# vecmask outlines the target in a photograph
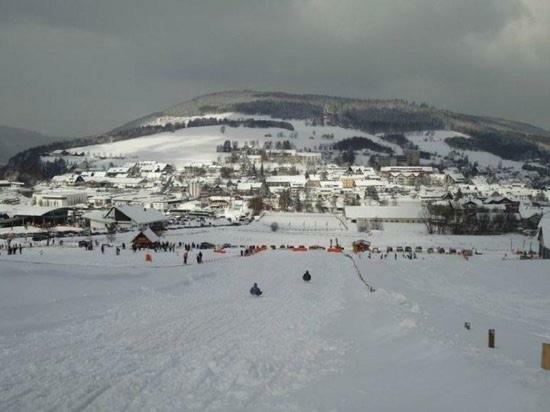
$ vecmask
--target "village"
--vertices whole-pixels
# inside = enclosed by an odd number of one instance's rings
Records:
[[[149,229],[158,236],[167,230],[213,226],[244,225],[262,218],[265,213],[278,212],[335,216],[364,238],[373,230],[384,230],[384,223],[416,224],[425,225],[427,233],[477,235],[519,233],[537,240],[539,245],[528,250],[530,256],[548,257],[548,245],[544,244],[543,228],[547,227],[550,191],[532,187],[529,172],[503,167],[479,167],[475,170],[459,156],[447,156],[438,163],[423,161],[418,150],[408,150],[399,156],[376,156],[365,152],[352,155],[366,161],[343,162],[329,143],[300,151],[289,141],[251,140],[243,142],[227,140],[215,149],[218,155],[215,161],[192,163],[178,166],[153,160],[132,159],[120,155],[60,150],[45,154],[42,161],[67,165],[68,171],[29,187],[20,182],[0,181],[0,236],[10,242],[16,238],[41,241],[56,237],[104,235],[121,231]]]

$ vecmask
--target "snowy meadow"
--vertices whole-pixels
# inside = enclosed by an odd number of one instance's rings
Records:
[[[412,260],[400,254],[351,254],[351,242],[360,236],[353,228],[342,228],[337,222],[281,222],[279,231],[272,233],[268,221],[239,227],[209,228],[165,232],[165,241],[228,243],[236,246],[219,253],[204,249],[204,264],[196,264],[194,249],[188,266],[182,264],[182,251],[152,253],[152,262],[145,262],[145,251],[122,250],[118,257],[113,249],[86,251],[68,240],[62,246],[24,248],[22,255],[0,256],[0,410],[217,410],[221,411],[382,410],[452,410],[545,411],[550,403],[550,373],[540,368],[541,343],[550,341],[550,280],[547,262],[518,260],[509,250],[530,241],[519,236],[469,237],[425,236],[421,227],[387,226],[385,231],[367,235],[374,246],[422,246],[425,250]],[[280,245],[327,245],[335,238],[346,249],[340,254],[319,250],[303,252],[280,249]],[[467,259],[455,254],[427,254],[429,246],[476,248],[479,254]],[[242,258],[240,245],[268,245],[267,250]],[[487,330],[496,330],[496,348],[487,348]],[[264,292],[260,298],[249,295],[249,289],[255,281]],[[132,233],[116,235],[115,246],[130,240]],[[306,269],[313,275],[308,284],[301,278]],[[374,289],[367,289],[359,275]]]

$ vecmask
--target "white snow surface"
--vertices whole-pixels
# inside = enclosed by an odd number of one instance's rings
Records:
[[[522,237],[428,237],[415,225],[386,225],[386,231],[367,235],[374,245],[474,245],[485,254],[466,259],[456,255],[419,255],[419,259],[368,258],[368,254],[346,256],[322,251],[298,252],[270,250],[242,258],[238,248],[229,248],[224,255],[205,250],[205,264],[197,265],[192,251],[189,266],[181,265],[181,248],[175,253],[153,252],[153,263],[144,263],[144,253],[125,249],[116,257],[114,249],[83,251],[67,240],[64,247],[34,247],[14,256],[0,255],[0,410],[71,410],[350,411],[378,410],[517,411],[546,411],[550,402],[550,373],[540,368],[541,342],[550,342],[550,279],[547,261],[521,261],[510,257],[510,244],[522,244]],[[335,226],[323,232],[316,230],[272,232],[262,221],[246,226],[167,232],[163,240],[229,242],[236,244],[327,244],[335,236],[346,247],[361,235]],[[487,329],[496,328],[496,349],[487,349]],[[255,281],[265,293],[259,298],[251,297],[247,291]],[[360,279],[351,258],[376,292],[370,293]],[[300,277],[309,268],[313,281],[306,285]],[[117,235],[116,245],[135,234]],[[464,322],[471,322],[472,330],[464,329]]]
[[[278,128],[240,128],[225,127],[225,133],[221,133],[221,126],[194,127],[177,130],[173,133],[167,132],[116,142],[81,147],[72,149],[76,152],[83,152],[98,156],[118,157],[123,156],[127,158],[121,160],[109,159],[109,162],[122,164],[130,159],[139,160],[150,160],[172,164],[177,167],[196,164],[208,164],[227,154],[216,153],[216,146],[223,144],[225,140],[238,141],[240,145],[253,141],[259,141],[262,146],[265,141],[274,142],[288,140],[295,145],[298,150],[318,150],[319,145],[327,145],[349,137],[358,136],[368,138],[375,142],[393,149],[396,155],[404,154],[402,148],[395,144],[385,141],[378,135],[369,134],[358,130],[332,126],[312,126],[301,120],[272,118],[271,116],[253,115],[229,112],[202,116],[184,117],[160,117],[149,123],[163,125],[169,122],[183,122],[202,117],[224,118],[233,120],[246,119],[286,121],[292,123],[298,138],[290,138],[291,131]],[[453,136],[470,137],[464,134],[450,130],[407,132],[406,137],[421,150],[444,157],[453,151],[467,156],[472,163],[476,161],[483,167],[496,167],[500,164],[505,167],[511,167],[520,171],[524,163],[505,159],[488,152],[453,149],[444,140]],[[365,156],[358,152],[356,161],[366,164],[370,156],[370,152]],[[334,139],[324,139],[322,135],[334,135]],[[283,137],[276,137],[279,132],[283,132]]]
[[[520,171],[524,162],[503,159],[500,157],[491,153],[483,151],[459,150],[448,145],[444,139],[457,136],[469,138],[469,136],[461,133],[447,130],[439,130],[437,131],[419,132],[406,134],[407,139],[419,147],[419,150],[437,154],[443,158],[453,151],[469,157],[470,163],[476,162],[483,167],[491,167],[496,168],[500,164],[504,167],[510,167]]]
[[[171,164],[180,167],[191,164],[205,164],[218,160],[218,156],[225,156],[225,154],[216,152],[216,146],[223,144],[225,140],[238,141],[241,146],[251,141],[259,141],[262,146],[264,141],[273,141],[274,145],[278,141],[290,140],[299,150],[308,149],[313,149],[321,144],[327,145],[352,136],[359,136],[366,137],[378,143],[393,148],[396,154],[401,154],[402,150],[399,146],[386,142],[379,137],[358,130],[329,126],[311,126],[300,120],[287,120],[292,124],[298,134],[297,138],[289,138],[291,131],[278,128],[267,128],[225,127],[225,133],[221,133],[221,126],[194,127],[177,130],[173,133],[167,132],[116,142],[80,147],[71,150],[77,152],[83,152],[97,155],[122,156],[138,160],[152,160]],[[235,113],[229,113],[224,117],[230,119],[285,120],[272,118],[268,116],[257,116]],[[327,139],[320,137],[324,134],[333,134],[335,139]],[[276,137],[279,132],[283,132],[283,137]]]

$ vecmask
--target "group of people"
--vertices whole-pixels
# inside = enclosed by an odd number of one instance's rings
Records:
[[[262,296],[263,292],[259,287],[257,283],[254,283],[250,290],[250,294],[257,297]],[[306,270],[302,277],[303,281],[307,282],[311,281],[312,278],[310,272],[309,274],[309,270]]]
[[[10,255],[16,255],[18,251],[21,256],[23,248],[24,247],[20,244],[18,245],[16,244],[12,245],[10,244],[6,246],[7,254]]]
[[[417,255],[416,252],[408,252],[402,254],[402,257],[410,260],[417,259]],[[389,255],[387,254],[389,253],[380,253],[379,258],[380,260],[387,259]],[[370,251],[368,254],[368,259],[373,259],[374,257],[373,255]],[[394,260],[397,260],[398,256],[398,253],[394,253]]]
[[[265,250],[258,246],[252,245],[253,246],[249,246],[243,249],[241,249],[240,254],[242,256],[250,256],[258,252],[259,251]]]

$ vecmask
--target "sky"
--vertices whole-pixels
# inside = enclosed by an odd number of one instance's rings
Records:
[[[324,94],[363,98],[403,98],[465,113],[496,116],[528,122],[550,130],[550,0],[156,0],[0,0],[0,124],[31,129],[56,136],[76,136],[102,133],[126,122],[205,93],[226,90],[252,89]]]

